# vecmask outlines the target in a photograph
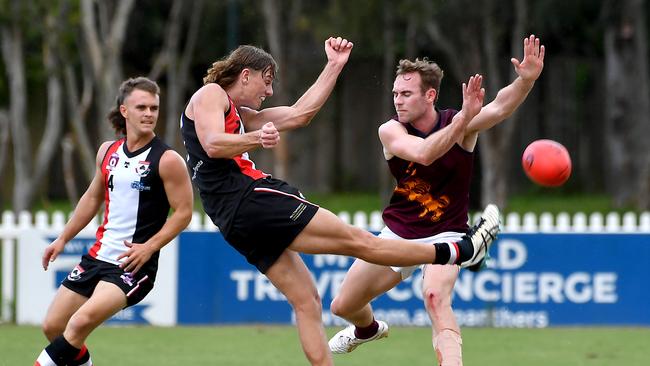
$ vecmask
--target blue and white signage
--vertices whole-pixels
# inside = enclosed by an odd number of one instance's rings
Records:
[[[80,262],[81,258],[95,242],[95,238],[91,236],[79,236],[67,243],[63,251],[54,262],[50,263],[48,270],[44,271],[41,265],[41,260],[44,250],[49,243],[54,240],[55,235],[37,230],[26,230],[19,236],[18,251],[16,310],[17,324],[40,324],[44,318],[50,303],[62,281],[76,266]],[[115,324],[137,324],[170,325],[176,324],[176,298],[175,294],[177,275],[177,247],[174,240],[167,245],[161,252],[155,287],[141,303],[121,311],[107,322]]]
[[[478,273],[462,270],[455,287],[453,306],[461,326],[538,327],[569,325],[650,325],[650,287],[647,281],[647,269],[650,264],[650,234],[502,234],[491,250],[492,256],[489,268]],[[179,242],[178,322],[182,324],[245,323],[288,323],[293,321],[291,309],[283,295],[278,292],[270,282],[224,241],[219,233],[186,232],[181,235]],[[396,325],[429,325],[429,320],[422,303],[421,274],[417,274],[373,302],[376,316]],[[302,256],[312,272],[324,306],[323,319],[326,325],[340,325],[345,323],[330,313],[328,308],[353,260],[347,257],[327,255]]]

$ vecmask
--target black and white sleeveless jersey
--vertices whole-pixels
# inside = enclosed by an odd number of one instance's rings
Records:
[[[159,165],[160,159],[164,152],[171,148],[155,136],[151,142],[134,152],[127,151],[126,138],[115,141],[108,149],[102,161],[101,168],[104,180],[105,198],[105,209],[103,222],[96,232],[96,242],[89,252],[90,256],[99,260],[115,264],[119,264],[116,258],[129,249],[123,242],[144,243],[161,229],[166,221],[170,207],[159,172]],[[148,264],[149,268],[156,270],[159,252],[155,252]]]

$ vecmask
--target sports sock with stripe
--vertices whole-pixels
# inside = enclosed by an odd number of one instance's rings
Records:
[[[472,244],[468,239],[464,238],[462,240],[450,243],[435,243],[434,245],[436,249],[436,256],[433,264],[459,264],[471,258],[474,253],[474,249]]]
[[[64,366],[73,361],[76,356],[79,355],[81,350],[73,346],[61,335],[53,340],[41,353],[36,361],[35,366]]]
[[[88,350],[85,344],[84,344],[82,348],[78,354],[76,356],[73,361],[68,364],[68,365],[73,366],[93,366],[89,351]]]

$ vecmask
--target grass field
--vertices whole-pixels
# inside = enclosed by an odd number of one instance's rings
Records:
[[[172,365],[234,365],[287,366],[307,364],[299,345],[295,328],[286,326],[243,326],[239,327],[100,327],[87,341],[94,361],[99,365],[151,366]],[[464,365],[566,365],[576,366],[647,365],[650,357],[650,328],[579,328],[511,329],[464,328]],[[390,338],[364,345],[348,355],[336,355],[334,360],[337,365],[357,366],[366,365],[415,366],[436,364],[430,344],[430,331],[426,328],[396,328],[391,329]],[[37,355],[46,343],[38,327],[12,326],[0,326],[0,366],[32,365]],[[333,335],[337,329],[328,329],[328,335]]]

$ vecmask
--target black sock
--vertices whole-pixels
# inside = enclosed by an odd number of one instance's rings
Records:
[[[451,254],[450,248],[448,243],[435,243],[434,245],[436,249],[436,256],[434,261],[433,264],[449,264],[450,260]]]
[[[356,337],[360,339],[367,339],[372,337],[377,334],[378,328],[379,328],[379,324],[374,318],[373,321],[369,326],[365,327],[356,327],[355,325],[355,330],[354,332]]]
[[[462,240],[461,240],[456,243],[459,249],[459,258],[457,262],[458,263],[459,263],[463,262],[472,258],[474,254],[474,247],[470,239],[466,236],[464,236]]]
[[[471,258],[474,253],[474,249],[470,240],[465,237],[463,239],[457,242],[449,243],[435,243],[434,245],[436,249],[436,257],[433,264],[459,264]]]
[[[81,350],[73,346],[61,335],[53,340],[45,349],[45,350],[53,361],[58,365],[66,365],[69,363],[71,363]]]

